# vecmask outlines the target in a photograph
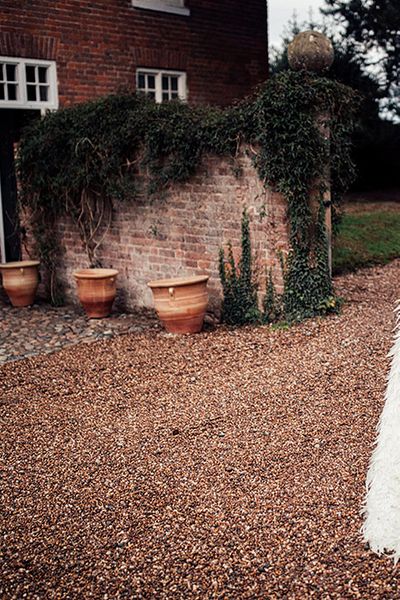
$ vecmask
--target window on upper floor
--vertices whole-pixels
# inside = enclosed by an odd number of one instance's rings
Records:
[[[137,91],[144,93],[159,103],[177,99],[186,100],[187,96],[186,73],[175,71],[161,71],[153,69],[138,69],[136,75],[136,85]]]
[[[138,8],[176,14],[186,16],[190,16],[190,11],[185,5],[185,0],[132,0],[132,7]]]
[[[56,71],[56,67],[55,62],[31,59],[24,59],[9,57],[0,57],[0,107],[15,108],[22,108],[53,109],[58,108],[58,101]]]

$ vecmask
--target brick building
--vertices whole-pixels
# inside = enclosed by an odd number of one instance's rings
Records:
[[[15,177],[13,167],[13,146],[18,139],[21,126],[27,119],[38,117],[41,112],[111,93],[123,88],[139,89],[161,101],[179,97],[193,103],[227,104],[246,95],[267,76],[267,29],[266,0],[247,0],[246,5],[240,0],[61,0],[18,0],[0,0],[0,164],[1,172],[0,249],[2,260],[16,258],[19,253],[19,242],[15,224]]]

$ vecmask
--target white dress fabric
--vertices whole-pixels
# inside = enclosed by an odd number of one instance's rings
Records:
[[[391,358],[391,365],[385,397],[385,403],[378,425],[376,445],[372,455],[367,476],[367,492],[363,512],[365,520],[362,529],[365,542],[369,543],[371,550],[378,554],[390,553],[396,564],[400,557],[400,304],[396,309],[396,324],[394,344],[389,354]]]

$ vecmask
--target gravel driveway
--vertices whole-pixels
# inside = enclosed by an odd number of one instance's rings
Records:
[[[400,292],[400,261],[338,279],[337,288],[348,300],[341,315],[306,323],[284,332],[267,328],[217,331],[184,338],[153,332],[134,334],[65,349],[58,353],[7,364],[0,368],[2,473],[1,500],[2,549],[0,594],[1,598],[172,598],[363,598],[399,598],[399,575],[388,559],[374,557],[361,543],[359,510],[364,491],[365,474],[383,398],[393,324],[392,308]]]

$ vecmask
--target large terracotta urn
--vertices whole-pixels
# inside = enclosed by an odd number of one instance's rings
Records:
[[[204,275],[181,278],[157,280],[148,283],[153,293],[155,307],[159,317],[166,330],[171,333],[196,333],[201,331],[208,302],[208,298],[207,283],[209,276]]]
[[[14,307],[25,307],[34,303],[36,293],[39,281],[38,271],[39,261],[31,260],[25,261],[18,261],[0,264],[0,269],[2,276],[3,286],[11,302]]]
[[[79,299],[86,313],[89,318],[102,318],[109,315],[116,295],[116,279],[119,272],[114,269],[92,268],[78,270],[74,274],[77,284]]]

